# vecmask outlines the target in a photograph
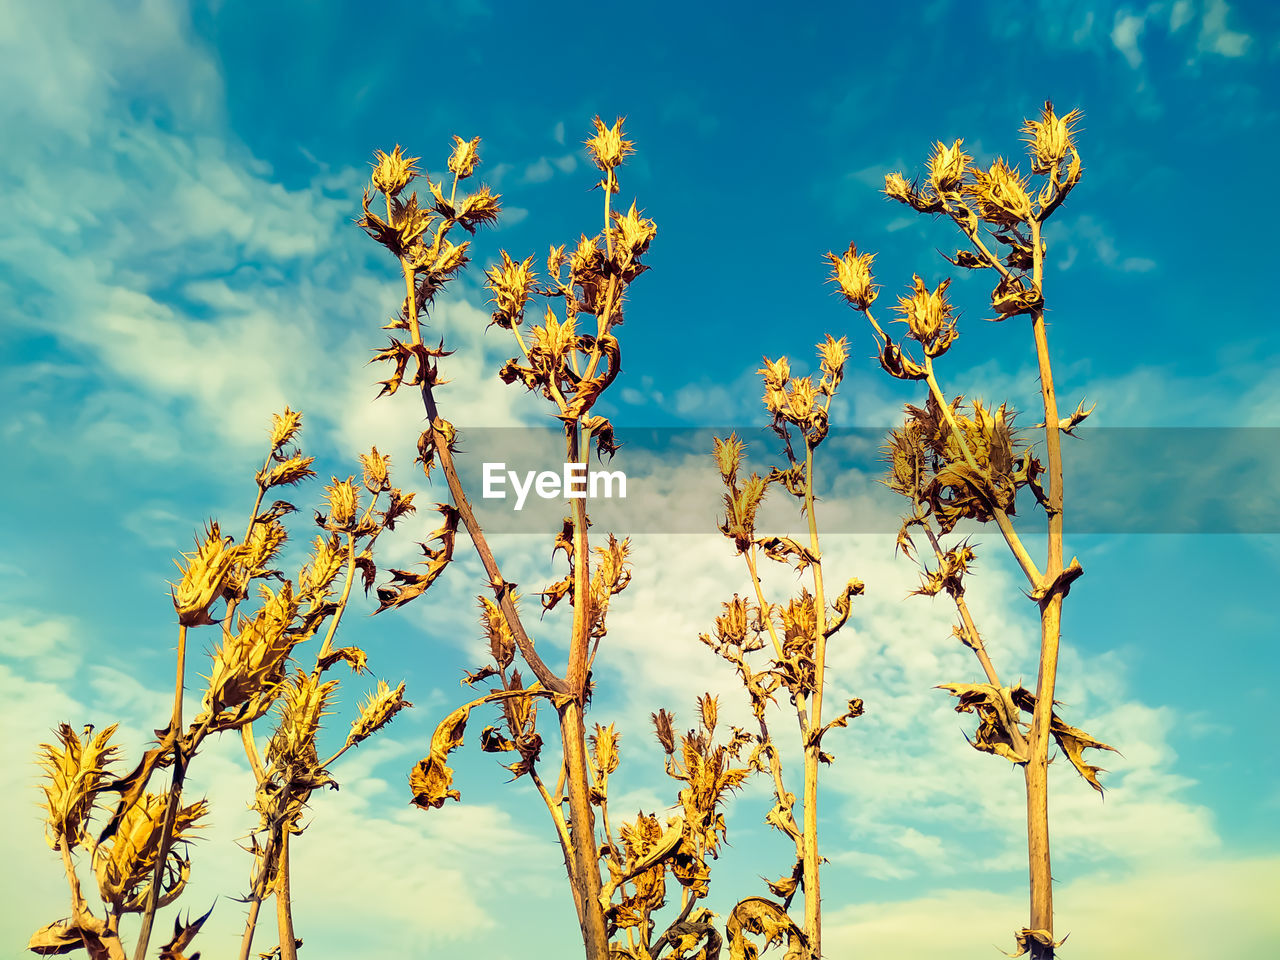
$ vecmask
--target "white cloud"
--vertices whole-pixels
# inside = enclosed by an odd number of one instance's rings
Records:
[[[1121,52],[1129,66],[1136,69],[1142,62],[1142,56],[1138,43],[1140,37],[1145,27],[1145,17],[1119,10],[1116,14],[1111,34],[1111,40],[1116,49]]]
[[[1207,0],[1204,11],[1198,43],[1199,49],[1228,58],[1238,58],[1247,54],[1253,39],[1247,34],[1230,29],[1227,24],[1230,9],[1225,0]]]
[[[1077,876],[1055,888],[1055,935],[1071,935],[1062,952],[1080,960],[1121,956],[1158,956],[1165,960],[1200,960],[1205,957],[1261,958],[1270,955],[1280,935],[1280,920],[1271,905],[1280,875],[1280,859],[1262,858],[1234,860],[1204,859],[1177,869],[1145,869]],[[824,950],[836,955],[892,956],[906,960],[935,957],[944,944],[949,955],[961,958],[994,956],[993,946],[1012,951],[1013,932],[1027,923],[1025,893],[997,893],[981,887],[957,887],[909,901],[870,903],[830,911],[824,919]]]

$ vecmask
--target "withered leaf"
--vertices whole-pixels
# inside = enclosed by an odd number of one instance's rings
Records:
[[[319,666],[322,672],[326,670],[339,660],[344,660],[349,664],[354,673],[358,674],[367,672],[367,655],[361,648],[350,646],[333,650],[319,660]]]
[[[732,910],[726,924],[731,960],[758,960],[759,948],[745,936],[751,934],[763,936],[765,949],[787,938],[787,949],[783,960],[800,960],[805,956],[807,937],[780,905],[764,898],[752,897],[740,901]]]

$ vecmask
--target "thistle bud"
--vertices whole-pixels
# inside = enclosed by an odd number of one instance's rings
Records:
[[[182,626],[195,626],[213,623],[208,614],[208,608],[221,593],[224,580],[235,564],[244,558],[244,547],[232,545],[233,537],[221,537],[217,521],[211,521],[204,542],[197,544],[197,550],[191,554],[182,554],[189,564],[186,568],[174,561],[183,574],[179,583],[172,588],[171,595]]]
[[[610,172],[622,163],[627,156],[635,152],[634,143],[623,138],[622,133],[622,124],[625,118],[619,117],[612,128],[606,128],[598,116],[592,120],[596,130],[596,135],[584,142],[596,165],[602,171]]]
[[[841,295],[851,304],[860,310],[866,311],[879,294],[873,284],[870,269],[875,254],[857,254],[855,243],[851,243],[846,251],[840,258],[829,252],[826,256],[834,268],[828,282],[835,282],[839,287]]]
[[[1046,101],[1039,121],[1026,120],[1023,127],[1032,160],[1032,171],[1037,174],[1048,174],[1058,167],[1073,148],[1074,126],[1082,116],[1079,110],[1073,110],[1063,117],[1057,117],[1051,102]]]
[[[928,348],[945,332],[955,328],[951,322],[952,308],[946,298],[946,291],[951,281],[949,277],[930,293],[920,276],[913,276],[914,288],[911,297],[900,297],[896,310],[902,314],[912,337]]]
[[[725,480],[732,481],[741,463],[744,446],[736,436],[736,432],[731,434],[725,441],[717,437],[713,438],[715,450],[714,454],[720,474]]]
[[[403,157],[401,146],[397,144],[390,155],[380,150],[375,152],[374,171],[372,175],[373,184],[381,192],[390,197],[396,197],[418,173],[415,165],[420,158],[416,157]]]
[[[477,148],[480,141],[479,136],[467,142],[460,137],[453,135],[454,148],[447,165],[450,172],[455,174],[459,180],[469,178],[479,162]]]
[[[935,144],[934,151],[929,160],[930,179],[936,191],[940,194],[954,193],[961,187],[969,164],[973,158],[962,151],[961,147],[963,140],[958,139],[949,147],[944,146],[940,141]]]

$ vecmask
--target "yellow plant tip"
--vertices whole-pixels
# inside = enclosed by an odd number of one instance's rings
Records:
[[[337,680],[321,682],[317,675],[298,672],[286,682],[280,708],[280,721],[266,749],[266,760],[282,771],[292,765],[300,769],[314,769],[319,763],[316,747],[316,737],[333,691],[339,685]]]
[[[829,252],[826,256],[833,269],[828,281],[838,285],[841,294],[847,301],[858,309],[865,312],[875,300],[879,292],[874,284],[870,268],[875,254],[858,254],[855,244],[851,242],[846,252],[839,257]]]
[[[482,138],[476,137],[468,141],[454,134],[453,138],[454,146],[448,161],[448,168],[450,172],[455,174],[459,180],[465,179],[471,176],[475,168],[480,162],[477,149]]]
[[[612,723],[606,727],[596,724],[594,733],[587,738],[591,746],[596,768],[602,779],[615,772],[619,764],[617,749],[619,737]]]
[[[930,179],[939,195],[956,193],[963,184],[968,167],[973,158],[961,150],[963,140],[958,139],[949,147],[940,142],[936,143],[928,162]]]
[[[720,474],[727,481],[732,482],[741,463],[744,449],[744,445],[737,437],[735,432],[724,440],[714,436],[714,454]]]
[[[1022,129],[1026,136],[1034,173],[1042,175],[1056,171],[1069,154],[1074,152],[1074,141],[1075,127],[1082,116],[1081,112],[1074,109],[1064,116],[1058,118],[1050,101],[1045,102],[1039,121],[1026,120]]]
[[[353,526],[359,505],[358,492],[350,477],[342,482],[333,476],[331,485],[326,488],[326,502],[329,509],[328,526],[339,530],[343,530]]]
[[[310,467],[315,457],[296,455],[277,462],[257,472],[255,480],[263,490],[278,486],[296,484],[315,475]]]
[[[530,256],[522,261],[515,263],[505,249],[500,251],[501,262],[487,271],[485,286],[495,295],[490,300],[496,307],[492,315],[492,323],[509,330],[520,324],[529,301],[535,289],[537,275],[532,269],[534,257]],[[558,264],[552,272],[558,274]],[[563,260],[563,246],[559,250]],[[552,257],[556,252],[556,248],[552,248]]]
[[[293,411],[287,406],[282,414],[273,414],[272,425],[270,432],[270,439],[272,451],[278,451],[281,447],[290,442],[301,428],[303,416],[301,412]]]
[[[94,869],[101,898],[117,913],[141,912],[145,907],[159,850],[169,794],[144,793],[125,813],[118,829],[108,845],[101,845],[94,852]],[[161,879],[157,900],[157,907],[167,906],[175,900],[185,887],[191,864],[181,855],[179,845],[191,842],[189,831],[199,828],[198,821],[208,813],[208,803],[203,800],[176,810],[172,837]]]
[[[210,521],[203,542],[198,541],[195,553],[182,555],[189,562],[185,569],[179,561],[174,561],[182,573],[181,581],[171,589],[171,595],[181,626],[193,626],[209,624],[213,622],[208,615],[208,608],[221,593],[224,581],[236,563],[245,559],[246,547],[233,545],[233,537],[222,537],[217,521]]]
[[[1032,217],[1031,201],[1027,189],[1027,181],[1014,169],[1008,166],[1002,158],[998,158],[987,171],[977,168],[973,168],[973,183],[964,185],[964,192],[976,201],[981,215],[987,221],[998,226],[1016,226],[1030,221]]]
[[[828,333],[824,342],[818,345],[818,352],[820,363],[825,372],[836,373],[842,370],[848,358],[848,339],[842,336],[838,341]]]
[[[489,643],[491,655],[500,670],[505,670],[514,661],[515,647],[514,637],[509,623],[500,606],[493,600],[481,595],[478,599],[481,612],[480,620]]]
[[[376,690],[361,707],[360,716],[353,722],[351,731],[348,736],[348,743],[358,744],[389,723],[400,710],[414,705],[404,698],[405,683],[401,682],[396,689],[390,689],[386,682],[380,680]]]
[[[359,457],[362,467],[364,485],[370,493],[376,495],[390,489],[389,471],[390,457],[379,453],[375,445],[369,454],[361,454]]]
[[[112,724],[94,738],[92,724],[84,727],[83,740],[64,722],[55,731],[63,747],[41,744],[37,759],[49,783],[43,786],[46,799],[46,840],[52,849],[58,849],[65,838],[68,849],[73,849],[84,840],[84,828],[90,816],[96,794],[109,780],[110,766],[116,758],[119,748],[109,742],[118,725]]]
[[[919,276],[915,275],[913,279],[913,289],[910,297],[900,297],[896,309],[903,317],[909,328],[911,337],[922,344],[930,356],[939,355],[954,339],[953,308],[947,298],[946,292],[951,282],[950,278],[944,280],[931,292]],[[940,341],[945,341],[941,350],[935,350]]]
[[[656,226],[653,220],[642,218],[639,214],[634,200],[627,214],[614,213],[613,218],[616,226],[614,241],[625,260],[631,260],[645,253],[656,233]]]
[[[903,203],[910,203],[913,197],[913,192],[911,187],[899,171],[885,175],[885,183],[884,192],[888,197]]]
[[[626,157],[635,152],[633,142],[623,138],[622,125],[626,117],[619,117],[611,129],[605,126],[598,115],[592,120],[596,130],[595,135],[584,142],[596,166],[602,171],[611,172],[624,161]]]
[[[305,637],[289,630],[298,614],[298,598],[294,595],[292,582],[285,581],[278,594],[263,586],[264,603],[252,620],[240,617],[239,630],[221,643],[215,653],[204,701],[206,708],[216,716],[224,710],[238,706],[258,695],[271,690],[284,680],[285,664],[294,646]]]
[[[420,157],[404,157],[401,146],[397,144],[390,155],[378,149],[374,156],[372,180],[375,187],[386,196],[394,198],[418,175],[416,164]]]

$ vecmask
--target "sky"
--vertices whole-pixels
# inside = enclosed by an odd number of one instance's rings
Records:
[[[401,145],[439,172],[455,135],[481,138],[479,178],[503,196],[503,218],[473,244],[474,263],[433,309],[427,332],[446,341],[441,409],[477,446],[549,425],[543,401],[497,379],[509,345],[489,321],[480,272],[506,249],[519,259],[600,229],[600,196],[584,146],[594,116],[621,117],[637,151],[620,172],[622,206],[634,201],[659,228],[620,329],[624,370],[599,408],[615,421],[634,498],[613,529],[633,536],[635,579],[612,607],[588,721],[615,722],[623,737],[610,811],[668,813],[676,798],[646,720],[661,705],[691,724],[695,696],[712,691],[733,723],[748,715],[732,676],[697,639],[748,577],[694,492],[715,484],[710,451],[680,440],[658,455],[643,440],[761,428],[759,361],[784,354],[805,370],[825,333],[849,337],[852,358],[831,421],[842,430],[887,431],[922,394],[879,370],[868,325],[832,294],[826,251],[874,250],[882,316],[918,272],[931,286],[946,276],[955,233],[884,198],[886,172],[919,173],[934,141],[961,138],[977,160],[1027,163],[1018,127],[1046,101],[1080,110],[1084,180],[1046,229],[1049,342],[1062,406],[1098,404],[1078,444],[1115,452],[1079,460],[1080,487],[1103,478],[1109,507],[1093,527],[1068,525],[1066,549],[1086,570],[1066,601],[1059,695],[1066,719],[1120,749],[1106,756],[1103,800],[1060,759],[1050,770],[1056,916],[1063,957],[1264,958],[1280,944],[1280,779],[1272,734],[1277,645],[1271,601],[1280,562],[1274,471],[1258,467],[1280,447],[1280,345],[1267,278],[1274,273],[1280,8],[1263,2],[830,4],[651,4],[624,10],[586,4],[230,2],[0,2],[0,455],[0,861],[0,957],[19,957],[32,931],[68,913],[66,878],[41,836],[36,750],[58,724],[115,723],[131,764],[169,713],[176,630],[166,581],[208,517],[244,524],[270,418],[287,404],[306,415],[302,441],[320,476],[296,494],[307,508],[373,444],[393,455],[393,475],[425,504],[446,495],[411,468],[422,413],[408,396],[373,402],[382,373],[366,364],[400,295],[393,262],[354,225],[373,150]],[[856,505],[885,504],[872,459],[842,461],[837,447],[822,477],[828,577],[868,585],[830,658],[829,703],[862,696],[867,714],[837,734],[821,792],[825,945],[830,956],[991,958],[1027,920],[1023,798],[1019,771],[964,744],[970,725],[935,684],[978,680],[978,665],[952,637],[946,598],[907,597],[918,577],[886,532],[846,521]],[[414,707],[334,766],[342,790],[317,796],[295,851],[296,924],[307,956],[561,958],[580,944],[554,833],[527,779],[515,782],[469,738],[453,762],[462,801],[426,813],[409,806],[407,775],[483,654],[474,601],[484,579],[467,543],[427,597],[378,618],[362,597],[340,634],[368,650],[372,676],[344,676],[325,735],[337,744],[375,677],[404,683]],[[187,789],[213,806],[181,907],[196,915],[217,904],[196,945],[210,958],[232,954],[243,923],[252,778],[235,737],[203,748]],[[1026,427],[1038,421],[1035,356],[1025,327],[987,323],[983,282],[956,279],[961,338],[938,366],[945,391],[1019,406]],[[1039,626],[999,534],[982,528],[969,599],[1003,675],[1034,682]],[[790,866],[786,840],[763,825],[770,788],[755,781],[733,799],[709,905],[721,915]],[[548,559],[554,529],[494,535],[505,577],[535,590],[563,575]],[[406,566],[436,517],[426,510],[386,547],[383,565]],[[551,616],[531,628],[553,664],[565,659],[564,621]],[[195,631],[187,703],[196,703],[214,632]],[[1033,554],[1044,555],[1043,517],[1027,506],[1017,518]],[[310,537],[306,508],[293,519],[291,564]],[[799,523],[774,503],[769,523]]]

